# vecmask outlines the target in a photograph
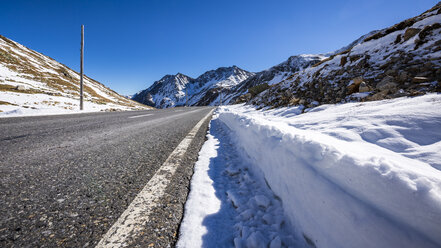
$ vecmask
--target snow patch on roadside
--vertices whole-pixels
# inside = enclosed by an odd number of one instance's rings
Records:
[[[84,101],[84,111],[79,111],[79,99],[63,96],[53,96],[45,94],[30,94],[14,92],[0,92],[0,102],[5,102],[8,104],[0,104],[0,118],[5,117],[14,117],[31,116],[48,115],[69,114],[105,111],[111,109],[115,109],[121,111],[129,111],[134,109],[132,108],[112,103],[102,104],[98,104],[88,101]]]
[[[194,173],[191,183],[191,188],[186,206],[177,247],[304,247],[305,243],[292,227],[289,220],[285,217],[281,202],[268,187],[259,171],[254,171],[238,151],[233,138],[228,135],[232,132],[215,115],[210,124],[210,132],[206,135],[208,139],[203,146],[199,154],[199,159],[195,166]]]

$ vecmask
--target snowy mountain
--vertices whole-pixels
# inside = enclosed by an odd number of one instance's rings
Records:
[[[318,54],[319,55],[307,54],[300,55],[292,56],[285,61],[266,70],[256,73],[254,76],[250,77],[231,89],[230,93],[226,97],[226,103],[234,103],[235,99],[240,96],[246,93],[249,88],[254,87],[261,84],[265,84],[272,85],[281,82],[295,73],[304,69],[321,61],[322,60],[327,58],[326,55]]]
[[[32,50],[24,46],[0,35],[0,114],[5,115],[41,113],[68,112],[74,111],[79,109],[79,74],[66,66],[42,54]],[[125,110],[146,109],[147,107],[122,96],[98,82],[86,76],[84,78],[84,107],[85,111],[102,111]]]
[[[166,75],[147,89],[135,94],[132,99],[141,103],[159,108],[165,108],[177,106],[184,106],[188,99],[188,105],[192,106],[213,105],[220,103],[220,91],[225,94],[233,87],[253,75],[253,73],[243,70],[236,66],[230,67],[222,67],[215,70],[208,71],[195,79],[192,78],[180,73],[173,75]]]
[[[178,104],[175,104],[185,97],[185,88],[187,84],[194,80],[194,79],[180,73],[174,75],[167,75],[155,82],[152,86],[147,89],[137,93],[132,97],[132,99],[141,103],[151,106],[162,108],[172,107]]]
[[[237,101],[243,101],[250,100],[253,94],[243,95],[248,93],[248,89],[261,85],[267,84],[268,86],[280,83],[294,74],[320,62],[321,61],[326,59],[331,56],[346,51],[359,44],[366,38],[380,31],[374,30],[360,37],[348,45],[341,48],[333,52],[322,54],[304,54],[292,56],[285,61],[264,71],[256,73],[254,76],[249,78],[231,90],[231,94],[227,96],[227,103],[233,104]]]
[[[429,92],[441,92],[441,4],[439,3],[431,9],[418,16],[406,20],[391,27],[376,31],[361,42],[338,53],[334,54],[318,63],[296,73],[277,84],[271,86],[260,94],[254,96],[242,97],[240,100],[262,107],[275,106],[301,105],[307,107],[312,107],[327,103],[338,103],[350,101],[367,101],[419,95]]]
[[[381,32],[378,30],[374,30],[360,37],[348,45],[341,48],[333,52],[322,54],[304,54],[292,56],[280,64],[258,73],[252,77],[249,78],[231,90],[231,94],[226,97],[227,98],[226,102],[232,104],[238,101],[240,102],[250,100],[253,94],[246,94],[250,88],[266,84],[269,86],[279,83],[290,77],[294,74],[318,63],[326,59],[331,56],[336,56],[334,55],[348,50],[361,43],[366,38],[373,35],[378,32]],[[262,88],[266,90],[266,85]]]

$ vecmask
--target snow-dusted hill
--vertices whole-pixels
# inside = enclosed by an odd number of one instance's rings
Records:
[[[0,35],[0,115],[38,114],[72,112],[79,109],[79,74],[66,66],[42,54],[32,50],[24,46]],[[120,95],[96,81],[86,76],[84,79],[84,105],[85,111],[127,110],[146,109],[148,107],[126,98]]]
[[[215,70],[208,71],[195,79],[192,78],[180,73],[173,75],[166,75],[147,89],[135,94],[132,99],[141,103],[160,108],[165,108],[185,105],[188,97],[188,105],[194,106],[209,105],[214,105],[220,103],[220,92],[228,92],[231,88],[253,75],[253,73],[243,70],[236,66],[230,67],[222,67]]]
[[[247,93],[248,89],[261,84],[265,84],[272,85],[280,82],[291,76],[295,73],[315,64],[327,58],[327,56],[320,54],[316,55],[312,54],[304,54],[300,55],[292,56],[285,61],[266,70],[256,73],[254,76],[250,77],[231,89],[229,93],[226,97],[226,103],[234,103],[237,97]]]
[[[412,96],[441,91],[441,4],[439,3],[431,9],[416,17],[408,19],[391,27],[375,32],[354,46],[342,49],[339,53],[331,54],[329,58],[298,72],[250,99],[252,96],[241,100],[261,107],[276,106],[301,105],[307,107],[312,107],[326,103],[338,103],[350,101],[378,100],[406,96]]]

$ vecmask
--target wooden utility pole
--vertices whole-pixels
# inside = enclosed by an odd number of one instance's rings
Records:
[[[220,92],[220,106],[222,106],[222,85],[221,83]]]
[[[185,88],[186,92],[186,102],[185,106],[187,107],[188,105],[188,93],[187,88]]]
[[[83,110],[83,69],[84,63],[83,65],[84,51],[84,25],[81,25],[81,52],[80,58],[81,56],[80,69],[80,110]]]

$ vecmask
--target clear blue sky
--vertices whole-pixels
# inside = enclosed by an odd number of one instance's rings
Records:
[[[85,24],[85,73],[120,93],[131,94],[146,88],[166,74],[174,74],[178,72],[195,77],[208,70],[223,66],[235,65],[250,71],[261,71],[286,60],[289,56],[302,53],[319,53],[332,51],[348,44],[360,36],[372,30],[386,27],[421,13],[436,4],[436,0],[344,0],[326,1],[264,0],[242,1],[238,0],[216,1],[167,0],[133,1],[93,1],[79,1],[8,0],[0,3],[0,34],[12,39],[28,47],[51,57],[75,70],[79,70],[80,25]]]

